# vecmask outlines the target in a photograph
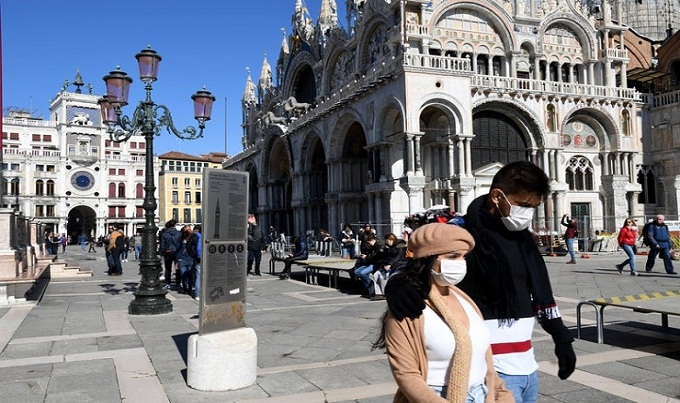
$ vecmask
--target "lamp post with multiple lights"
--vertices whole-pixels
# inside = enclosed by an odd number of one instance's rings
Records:
[[[145,166],[145,195],[143,204],[145,223],[142,234],[142,250],[140,260],[141,281],[135,294],[135,299],[129,304],[129,314],[138,315],[148,315],[168,313],[172,311],[172,304],[166,297],[167,291],[162,288],[160,278],[162,268],[160,259],[156,253],[158,228],[155,223],[155,213],[157,202],[155,197],[154,160],[153,142],[154,137],[159,135],[163,126],[170,133],[182,139],[192,140],[202,137],[206,121],[210,120],[212,107],[215,97],[204,88],[191,96],[194,103],[194,112],[199,130],[190,126],[181,131],[175,128],[169,109],[165,106],[155,104],[151,97],[152,83],[157,80],[158,67],[162,57],[149,47],[135,56],[138,62],[141,80],[145,85],[146,99],[139,102],[131,118],[122,114],[122,107],[128,104],[129,87],[132,82],[131,78],[118,68],[102,78],[106,84],[106,95],[99,100],[103,122],[112,141],[117,142],[124,142],[136,135],[143,136],[146,143]]]

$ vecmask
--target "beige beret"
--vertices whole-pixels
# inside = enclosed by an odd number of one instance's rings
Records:
[[[468,231],[456,225],[441,223],[430,223],[417,228],[412,234],[408,241],[408,248],[413,254],[413,258],[420,258],[430,256],[459,251],[468,251],[472,249],[475,244],[474,240]]]

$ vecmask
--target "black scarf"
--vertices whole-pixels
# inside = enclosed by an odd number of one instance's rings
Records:
[[[494,232],[500,233],[511,241],[517,243],[521,251],[528,277],[533,309],[539,320],[556,318],[559,314],[552,293],[547,268],[530,231],[526,230],[515,232],[508,231],[498,217],[494,217],[486,208],[487,195],[483,195],[474,200],[469,207],[464,218],[465,227],[472,235],[476,243],[475,247],[467,257],[468,273],[459,286],[477,303],[485,317],[496,318],[503,323],[511,324],[515,320],[519,319],[518,314],[515,285],[506,255],[502,252],[503,248],[489,233]]]

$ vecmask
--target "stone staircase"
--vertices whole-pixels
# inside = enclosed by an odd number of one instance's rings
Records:
[[[51,279],[71,278],[80,277],[90,277],[94,274],[91,268],[83,268],[79,266],[71,266],[66,260],[60,259],[56,259],[49,264],[49,275]]]

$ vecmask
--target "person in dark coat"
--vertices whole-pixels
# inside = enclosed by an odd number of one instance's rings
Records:
[[[294,261],[303,260],[308,259],[308,248],[307,243],[304,236],[302,237],[293,237],[292,241],[294,245],[293,253],[289,254],[284,261],[284,270],[279,274],[280,279],[288,279],[290,276],[291,266]]]
[[[263,234],[254,214],[248,214],[248,237],[247,248],[248,252],[247,263],[247,275],[253,274],[253,263],[255,266],[254,275],[261,276],[260,267],[262,256],[262,250],[264,247],[264,241]]]
[[[675,275],[678,273],[674,270],[670,255],[671,244],[670,239],[670,235],[668,227],[664,222],[665,218],[664,215],[659,214],[649,227],[647,234],[646,234],[649,240],[650,248],[645,268],[648,273],[652,271],[656,257],[660,256],[664,262],[664,267],[667,274]]]
[[[576,357],[572,346],[573,336],[563,322],[552,292],[548,270],[529,228],[532,222],[535,210],[550,193],[550,182],[544,171],[529,161],[515,161],[507,164],[497,172],[492,181],[489,193],[479,197],[470,204],[464,219],[465,227],[475,239],[476,247],[466,256],[467,274],[458,287],[470,296],[480,309],[490,332],[494,365],[499,375],[518,402],[535,402],[538,397],[538,364],[535,358],[532,337],[536,320],[555,342],[554,352],[558,360],[558,377],[565,380],[575,371]],[[398,320],[419,317],[425,307],[422,296],[398,274],[394,274],[386,284],[386,297],[390,310]]]

